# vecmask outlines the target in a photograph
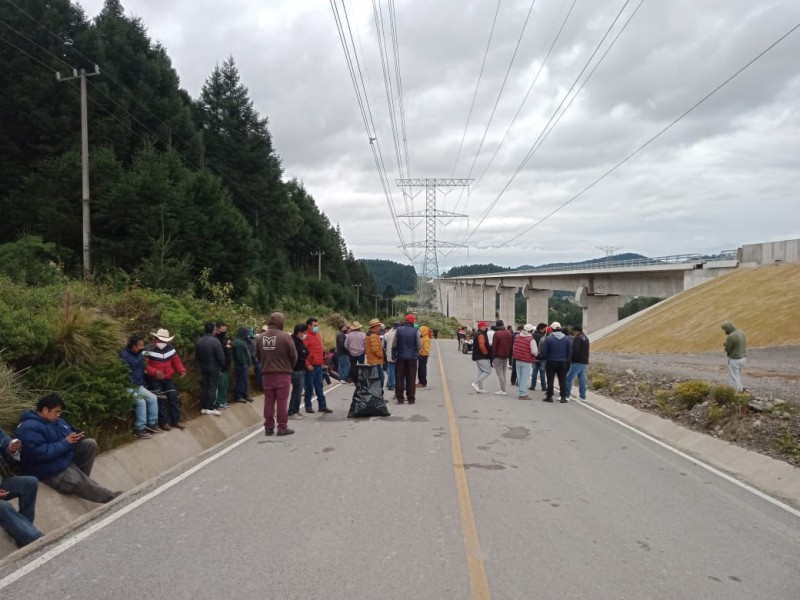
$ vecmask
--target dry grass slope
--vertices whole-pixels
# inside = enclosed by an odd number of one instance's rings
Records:
[[[800,265],[777,265],[739,270],[681,293],[629,325],[593,344],[592,350],[608,352],[655,353],[681,353],[715,351],[721,348],[725,336],[720,327],[722,323],[729,320],[747,333],[750,347],[768,347],[800,344]]]

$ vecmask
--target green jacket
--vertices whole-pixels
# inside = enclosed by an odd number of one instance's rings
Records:
[[[726,322],[721,326],[727,335],[724,346],[725,351],[729,359],[738,359],[745,358],[747,353],[747,338],[745,333],[739,329],[731,322]]]
[[[233,354],[234,364],[238,366],[248,366],[251,362],[251,358],[249,348],[247,344],[247,341],[237,336],[233,341]]]

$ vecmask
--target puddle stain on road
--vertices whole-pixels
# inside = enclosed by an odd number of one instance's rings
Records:
[[[508,439],[517,439],[515,440],[529,439],[531,436],[531,432],[529,428],[518,426],[516,427],[507,427],[508,431],[501,436]]]

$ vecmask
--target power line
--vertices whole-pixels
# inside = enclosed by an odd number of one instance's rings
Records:
[[[498,195],[491,203],[479,219],[477,224],[462,242],[465,243],[476,233],[478,229],[496,205],[499,200],[511,185],[518,175],[523,169],[538,148],[538,144],[568,98],[593,59],[610,33],[631,0],[626,0],[621,8],[579,73],[544,127],[543,127],[534,143],[522,161]]]
[[[404,148],[407,176],[411,178],[411,169],[408,150],[406,123],[404,105],[402,80],[400,64],[400,60],[395,7],[394,0],[388,0],[393,46],[393,51],[395,62],[395,77],[397,82],[402,134]]]
[[[613,166],[576,194],[538,221],[518,234],[502,243],[489,252],[497,250],[509,244],[547,220],[591,189],[644,149],[710,98],[799,28],[800,22],[793,27],[722,82],[680,115],[650,138],[643,144]]]

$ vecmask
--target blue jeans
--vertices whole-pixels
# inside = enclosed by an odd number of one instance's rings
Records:
[[[346,381],[349,379],[350,363],[350,359],[348,355],[343,354],[338,357],[337,366],[340,381]]]
[[[395,362],[387,362],[388,381],[387,388],[393,390],[395,386]]]
[[[235,376],[234,395],[233,397],[234,401],[238,399],[246,400],[248,397],[248,365],[235,365]]]
[[[5,500],[0,500],[0,525],[14,540],[18,547],[23,547],[44,535],[33,524],[35,516],[35,506],[38,489],[38,480],[31,476],[12,476],[2,480],[0,488],[10,493]],[[14,498],[18,498],[19,512],[7,501]]]
[[[565,397],[569,398],[571,393],[572,383],[577,375],[579,384],[579,394],[581,399],[585,400],[587,392],[586,373],[587,365],[572,362],[567,374],[566,383]]]
[[[316,393],[318,404],[318,408],[323,409],[327,408],[326,403],[326,399],[323,390],[323,375],[321,366],[314,366],[312,371],[305,371],[305,408],[308,410],[313,408],[312,403],[312,395]]]
[[[547,386],[546,379],[546,361],[542,360],[537,360],[533,365],[533,372],[532,379],[530,383],[530,388],[535,390],[537,375],[539,376],[541,390],[545,390]]]
[[[290,400],[288,408],[288,415],[298,414],[300,410],[300,403],[304,388],[305,375],[306,371],[298,370],[292,372],[291,381],[291,391]]]
[[[527,395],[528,385],[531,379],[531,375],[533,371],[533,363],[525,362],[521,360],[516,360],[515,362],[517,378],[518,392],[518,397],[522,397]]]
[[[180,422],[180,404],[176,390],[172,379],[164,379],[158,380],[154,379],[149,382],[150,391],[161,397],[158,402],[158,422],[160,426],[167,423],[174,424]]]
[[[135,388],[127,388],[128,393],[132,395],[135,405],[135,419],[134,426],[136,430],[142,430],[147,425],[158,424],[158,400],[155,394],[154,394],[141,385]]]

